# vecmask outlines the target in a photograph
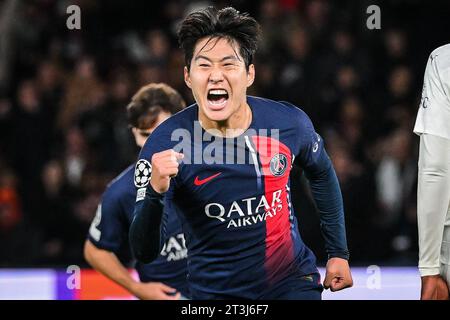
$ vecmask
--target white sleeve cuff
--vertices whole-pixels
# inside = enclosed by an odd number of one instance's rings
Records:
[[[439,275],[440,273],[440,268],[438,267],[419,267],[420,277],[427,276]]]

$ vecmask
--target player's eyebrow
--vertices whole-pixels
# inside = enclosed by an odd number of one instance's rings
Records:
[[[226,60],[238,60],[235,56],[231,55],[230,55],[228,56],[227,56],[221,59],[221,62],[224,62]]]
[[[227,60],[239,60],[233,55],[229,55],[224,57],[219,61],[222,62],[223,62]],[[194,61],[196,61],[200,59],[204,59],[210,62],[212,62],[213,61],[209,58],[203,55],[199,55],[195,57]]]

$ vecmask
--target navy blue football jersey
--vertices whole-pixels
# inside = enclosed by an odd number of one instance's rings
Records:
[[[88,238],[96,247],[113,252],[118,253],[124,246],[128,248],[128,232],[133,218],[134,206],[136,198],[136,190],[134,184],[135,179],[134,174],[135,165],[131,165],[109,184],[102,197],[101,203],[98,206],[97,212],[89,230]],[[164,211],[164,227],[166,231],[162,249],[158,258],[148,264],[136,263],[135,268],[142,282],[162,282],[180,291],[184,296],[188,297],[189,293],[186,280],[187,273],[186,268],[186,262],[187,252],[184,235],[181,228],[181,224],[178,219],[176,214],[170,214]]]
[[[255,299],[268,297],[271,290],[284,284],[318,272],[314,255],[301,239],[291,201],[289,174],[295,160],[308,175],[320,172],[325,152],[322,138],[316,133],[308,116],[298,108],[289,104],[256,97],[246,97],[252,112],[252,121],[249,128],[240,136],[233,138],[224,138],[203,130],[198,121],[198,106],[194,104],[173,116],[158,127],[147,141],[139,156],[138,165],[151,169],[150,162],[153,154],[169,149],[184,153],[177,176],[171,179],[170,189],[164,194],[165,205],[172,206],[182,222],[188,250],[188,281],[193,299],[225,299],[234,298]],[[345,230],[343,226],[343,215],[342,202],[338,201],[330,215],[332,222],[327,226],[333,235],[324,239],[329,252],[346,252]],[[137,167],[136,175],[145,179],[138,188],[136,212],[142,209],[148,180]],[[337,232],[333,234],[333,228],[338,228]]]

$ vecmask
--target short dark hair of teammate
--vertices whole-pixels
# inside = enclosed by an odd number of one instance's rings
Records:
[[[178,37],[180,46],[184,53],[186,65],[189,71],[194,51],[195,46],[198,40],[206,37],[210,37],[209,41],[225,38],[229,41],[234,41],[239,45],[240,55],[243,57],[247,71],[252,61],[256,51],[261,32],[260,26],[256,20],[245,13],[241,13],[235,9],[230,7],[218,10],[213,7],[209,7],[200,11],[194,12],[187,16],[183,22],[178,32]]]
[[[186,103],[178,92],[169,86],[163,83],[152,83],[143,87],[133,96],[131,101],[127,107],[127,112],[128,122],[130,126],[141,130],[146,130],[154,126],[157,121],[158,116],[162,111],[170,114],[174,114],[183,109],[186,105]]]

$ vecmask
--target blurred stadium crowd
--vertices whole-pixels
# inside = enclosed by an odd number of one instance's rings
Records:
[[[85,265],[82,255],[83,242],[101,195],[107,183],[137,157],[138,150],[127,127],[125,107],[133,93],[141,86],[150,82],[166,82],[180,91],[188,102],[194,101],[182,78],[183,56],[178,48],[175,35],[177,23],[190,11],[209,2],[175,1],[101,1],[87,0],[69,1],[45,0],[25,1],[3,0],[0,6],[0,267]],[[381,2],[381,30],[368,30],[366,9],[373,1],[289,0],[261,0],[257,1],[214,1],[216,8],[231,5],[256,17],[263,27],[263,38],[256,61],[256,81],[249,94],[292,102],[307,112],[323,137],[339,178],[344,198],[351,264],[416,264],[417,256],[416,206],[417,140],[411,131],[420,99],[423,72],[427,58],[432,49],[449,41],[444,37],[450,6],[444,2],[407,1],[395,0]],[[325,255],[317,215],[304,180],[294,180],[293,186],[301,231],[305,241],[324,264]],[[81,30],[68,30],[66,7],[75,3],[81,7]]]

